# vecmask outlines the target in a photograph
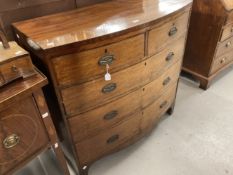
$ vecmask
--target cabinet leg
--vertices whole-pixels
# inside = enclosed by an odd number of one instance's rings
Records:
[[[206,79],[200,79],[200,86],[199,87],[204,90],[207,90],[210,86],[210,81]]]
[[[58,159],[59,165],[60,165],[62,170],[63,170],[64,174],[65,175],[70,175],[70,173],[68,169],[67,163],[62,150],[60,146],[61,145],[56,145],[59,143],[56,143],[54,147],[54,151],[56,155],[57,161]]]
[[[167,110],[167,114],[172,115],[174,113],[175,103],[174,101],[173,103],[169,109]]]

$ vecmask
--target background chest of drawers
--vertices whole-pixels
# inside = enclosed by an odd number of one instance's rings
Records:
[[[178,1],[136,0],[124,1],[116,0],[78,10],[14,24],[15,32],[19,43],[36,55],[36,61],[40,60],[45,67],[52,80],[62,113],[69,140],[72,146],[78,167],[81,174],[86,174],[89,167],[93,162],[107,154],[117,151],[133,143],[151,130],[163,114],[167,111],[171,113],[174,107],[177,85],[183,56],[191,5],[191,0]],[[110,67],[109,71],[112,77],[110,81],[105,81],[104,76],[106,72],[106,63]]]
[[[214,1],[210,0],[202,1],[204,0],[194,0],[193,4],[193,8],[190,23],[190,28],[187,41],[187,45],[184,58],[184,63],[183,70],[191,74],[200,81],[200,88],[204,89],[208,89],[209,86],[214,77],[233,63],[233,1],[229,0],[218,0]]]
[[[0,70],[4,86],[0,86],[0,175],[9,175],[20,169],[24,165],[31,160],[47,149],[53,148],[61,165],[65,174],[69,174],[64,156],[58,142],[58,140],[55,129],[52,122],[41,88],[47,84],[47,78],[36,70],[31,63],[30,56],[14,42],[11,42],[7,45],[11,48],[4,49],[2,44],[0,42]],[[27,78],[23,76],[20,80],[21,75],[27,75]],[[14,79],[14,81],[10,83],[9,81]]]

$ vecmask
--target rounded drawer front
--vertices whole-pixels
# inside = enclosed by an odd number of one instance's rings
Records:
[[[182,61],[180,61],[170,68],[163,74],[157,79],[155,80],[143,87],[142,106],[144,108],[154,102],[159,96],[160,95],[170,87],[176,85],[179,78],[181,63],[182,65]]]
[[[106,64],[110,65],[110,71],[115,72],[126,67],[128,67],[141,61],[144,57],[144,35],[138,35],[138,36],[131,38],[112,44],[98,48],[74,54],[58,57],[53,59],[52,62],[57,80],[59,86],[65,86],[74,84],[78,84],[89,81],[104,75],[106,72]]]
[[[169,22],[160,25],[151,30],[149,33],[148,43],[149,55],[152,55],[157,53],[163,48],[167,46],[167,44],[171,43],[181,36],[186,34],[187,32],[187,27],[189,16],[189,12],[185,12],[187,13],[177,15],[169,20]]]
[[[135,91],[119,99],[107,104],[95,109],[89,111],[84,113],[68,119],[68,121],[71,132],[74,142],[79,142],[88,138],[96,135],[103,130],[105,130],[112,127],[120,122],[127,119],[133,113],[141,108],[141,89],[136,91]]]
[[[83,167],[88,165],[94,161],[104,156],[105,155],[121,149],[126,146],[130,144],[132,144],[132,139],[138,135],[140,131],[139,128],[140,126],[141,112],[138,112],[134,114],[126,121],[125,121],[117,126],[110,128],[109,129],[104,131],[93,137],[87,139],[81,142],[76,143],[76,148],[77,150],[80,163]]]
[[[146,107],[143,111],[143,115],[140,127],[141,127],[141,130],[146,132],[153,128],[154,126],[159,120],[162,114],[164,114],[171,106],[174,101],[175,98],[177,85],[175,84],[171,87],[165,92],[163,94],[158,100]]]

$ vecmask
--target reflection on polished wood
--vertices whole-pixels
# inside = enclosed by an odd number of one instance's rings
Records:
[[[16,28],[29,38],[31,39],[43,49],[47,49],[71,43],[87,40],[98,37],[128,30],[135,27],[144,27],[148,23],[154,22],[161,19],[161,18],[174,12],[190,4],[191,0],[118,0],[108,2],[76,10],[29,20],[13,24]]]
[[[51,108],[56,101],[60,106],[65,128],[60,128],[61,132],[66,130],[68,134],[64,137],[72,148],[72,154],[80,171],[80,175],[87,175],[89,167],[97,160],[108,154],[118,151],[135,142],[152,130],[162,115],[167,112],[171,114],[174,108],[177,87],[186,38],[191,6],[191,0],[115,0],[69,12],[40,18],[14,24],[16,34],[18,38],[18,42],[37,56],[35,60],[41,64],[51,78],[54,87],[49,93],[55,92],[57,96],[51,103]],[[108,81],[104,79],[106,72],[106,63],[112,79]]]

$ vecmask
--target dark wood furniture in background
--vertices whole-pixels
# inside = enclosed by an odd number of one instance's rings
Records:
[[[204,90],[208,89],[213,78],[228,67],[233,63],[233,0],[194,0],[191,18],[190,24],[190,28],[187,41],[187,45],[185,53],[184,60],[183,70],[193,75],[196,79],[200,80],[200,88],[204,89]]]
[[[91,5],[98,3],[108,1],[112,1],[110,0],[76,0],[77,8],[78,8]],[[124,3],[123,1],[122,3]]]
[[[9,40],[14,40],[11,24],[14,22],[20,21],[33,18],[42,16],[56,13],[65,11],[90,5],[106,1],[110,1],[108,0],[9,0],[11,1],[4,0],[6,1],[2,0],[0,2],[0,24],[2,24]]]
[[[37,56],[36,60],[41,61],[52,80],[63,117],[68,136],[66,137],[72,147],[73,153],[81,175],[88,173],[89,166],[95,161],[103,156],[119,150],[133,143],[151,131],[162,115],[167,112],[171,114],[174,108],[178,79],[180,73],[186,37],[191,5],[191,0],[169,0],[165,1],[153,0],[115,0],[73,11],[26,21],[14,24],[17,41]],[[111,81],[105,81],[104,77],[108,66],[112,77]]]
[[[1,0],[0,3],[0,22],[3,25],[9,40],[14,40],[13,35],[11,27],[11,23],[24,20],[46,15],[64,11],[66,10],[75,9],[76,5],[75,0],[8,0]]]
[[[21,167],[47,149],[51,148],[55,151],[58,160],[65,174],[68,175],[69,173],[64,156],[59,144],[55,129],[50,116],[41,88],[47,84],[47,78],[39,72],[33,67],[33,71],[29,54],[14,42],[8,43],[4,37],[4,47],[0,43],[0,60],[1,84],[4,83],[4,87],[0,87],[0,175],[9,175],[20,169]],[[0,35],[1,38],[4,35]]]

